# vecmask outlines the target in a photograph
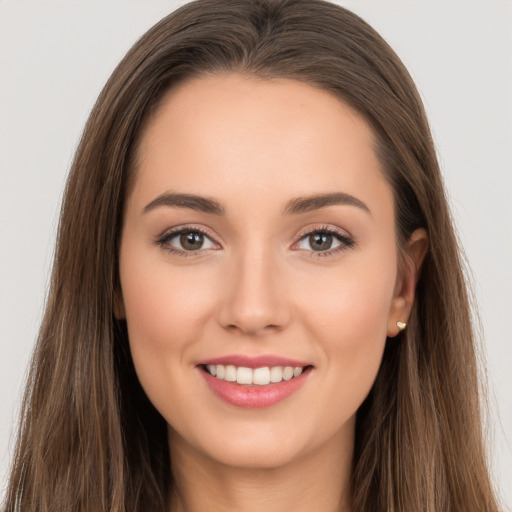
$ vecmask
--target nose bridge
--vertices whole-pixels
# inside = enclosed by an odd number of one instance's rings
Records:
[[[257,334],[265,330],[283,328],[288,321],[289,314],[282,274],[277,256],[268,245],[262,248],[262,244],[253,244],[234,254],[227,270],[225,289],[219,315],[219,321],[224,327],[235,328],[247,334]]]

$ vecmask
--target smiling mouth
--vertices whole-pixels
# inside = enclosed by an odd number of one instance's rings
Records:
[[[210,375],[218,380],[252,386],[265,386],[271,384],[277,384],[283,381],[288,381],[300,376],[304,372],[311,368],[310,365],[302,367],[280,366],[253,368],[232,365],[212,364],[201,365],[202,369]]]

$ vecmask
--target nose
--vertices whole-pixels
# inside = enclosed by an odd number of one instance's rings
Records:
[[[230,263],[230,267],[226,274],[223,289],[221,293],[222,299],[218,311],[218,322],[225,329],[242,332],[247,335],[256,336],[271,332],[282,330],[290,321],[290,308],[282,271],[271,254],[260,252],[242,255]]]

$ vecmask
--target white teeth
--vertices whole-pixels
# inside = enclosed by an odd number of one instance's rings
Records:
[[[224,380],[231,382],[235,382],[237,379],[237,371],[236,367],[231,365],[227,365],[225,369],[225,375]]]
[[[293,378],[301,375],[303,371],[303,367],[282,367],[278,366],[274,367],[264,367],[253,369],[246,367],[236,367],[233,365],[206,365],[206,369],[210,374],[218,379],[245,385],[267,385],[271,383],[278,383],[284,380],[287,381]]]
[[[287,381],[288,380],[289,380],[293,377],[294,369],[295,368],[289,367],[285,367],[283,370],[283,379]]]
[[[253,378],[253,373],[251,369],[250,368],[242,367],[238,367],[236,374],[236,381],[240,384],[252,384]]]
[[[270,370],[267,366],[262,368],[258,368],[253,370],[253,376],[252,378],[253,382],[251,383],[258,385],[265,385],[270,383],[271,381],[270,374]]]
[[[223,365],[216,365],[216,377],[222,380],[224,380],[225,376],[225,366]]]
[[[270,380],[272,383],[276,383],[281,382],[283,375],[283,371],[282,367],[272,367],[270,370]]]

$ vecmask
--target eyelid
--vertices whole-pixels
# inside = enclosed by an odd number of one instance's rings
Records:
[[[300,230],[296,237],[297,241],[293,243],[292,248],[293,249],[303,240],[307,237],[317,233],[326,233],[337,238],[340,243],[340,245],[332,249],[324,251],[317,251],[297,248],[294,250],[308,252],[314,257],[321,257],[334,255],[353,247],[356,245],[356,241],[352,235],[345,230],[335,226],[321,225],[317,225],[315,226],[309,226]]]
[[[219,250],[221,246],[210,232],[202,226],[192,225],[180,225],[167,229],[156,237],[155,244],[161,247],[169,252],[185,256],[191,256],[198,255],[206,251],[212,250],[211,248],[205,249],[199,249],[195,251],[189,251],[177,248],[169,245],[168,242],[183,233],[199,233],[210,240],[215,246],[214,250]]]
[[[336,226],[323,225],[308,226],[300,230],[295,237],[296,241],[292,245],[291,249],[298,251],[310,253],[314,257],[330,256],[346,250],[356,245],[356,241],[352,235],[347,231]],[[213,250],[217,250],[222,248],[221,244],[217,242],[216,237],[211,234],[210,231],[203,226],[193,225],[180,225],[168,229],[161,233],[155,241],[155,244],[163,248],[169,252],[185,256],[194,256],[212,250],[211,248],[192,251],[184,250],[168,245],[169,240],[183,233],[192,232],[196,232],[201,234],[206,237],[216,246]],[[298,244],[307,237],[317,233],[326,233],[335,237],[340,243],[337,247],[324,251],[317,251],[297,248]]]

